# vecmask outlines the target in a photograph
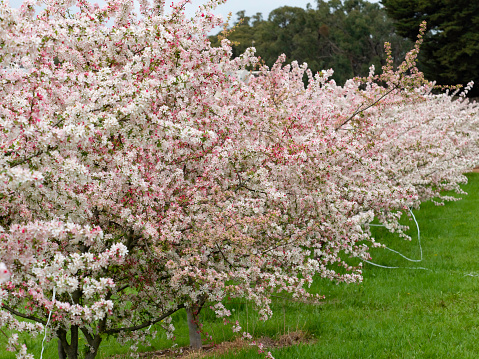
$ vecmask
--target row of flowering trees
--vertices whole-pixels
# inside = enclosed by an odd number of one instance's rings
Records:
[[[369,260],[369,247],[377,245],[366,226],[376,217],[388,228],[407,238],[398,220],[403,210],[430,199],[448,200],[439,193],[447,188],[461,192],[459,185],[467,179],[461,174],[478,163],[478,109],[462,97],[430,94],[432,87],[414,67],[421,38],[400,68],[394,70],[390,61],[381,74],[349,81],[342,87],[329,80],[330,70],[313,75],[305,65],[282,66],[283,57],[270,69],[261,65],[252,48],[233,60],[228,40],[212,49],[206,35],[222,21],[210,12],[222,0],[210,0],[189,20],[182,12],[187,0],[175,4],[169,16],[164,14],[162,1],[142,1],[138,17],[130,0],[111,0],[102,8],[83,0],[77,1],[78,12],[70,14],[71,1],[43,0],[45,8],[37,17],[32,2],[26,1],[18,12],[0,1],[0,66],[23,65],[0,71],[0,259],[12,274],[0,288],[0,325],[14,332],[47,333],[48,339],[58,338],[60,358],[78,358],[80,331],[89,346],[85,358],[95,358],[106,334],[136,342],[146,339],[150,325],[161,322],[168,334],[174,329],[168,319],[183,307],[188,313],[192,346],[202,345],[196,330],[201,307],[210,305],[219,317],[227,317],[226,298],[242,297],[253,302],[264,320],[271,315],[270,294],[285,291],[296,297],[310,296],[306,289],[316,276],[347,283],[361,281],[361,266],[350,266],[343,255]],[[7,346],[21,358],[33,357],[13,333]],[[260,76],[238,82],[235,72],[257,66]]]

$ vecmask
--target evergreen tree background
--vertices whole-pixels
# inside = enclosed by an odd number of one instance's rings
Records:
[[[413,39],[417,34],[417,29],[422,21],[427,20],[428,28],[420,56],[420,68],[429,80],[436,80],[438,84],[445,85],[461,84],[466,85],[470,80],[475,80],[475,86],[470,95],[474,97],[479,96],[479,0],[382,0],[385,10],[390,18],[394,19],[394,24],[398,34]]]
[[[385,63],[384,42],[391,42],[395,66],[400,64],[406,53],[412,46],[417,37],[420,23],[425,19],[428,23],[428,29],[420,55],[419,67],[429,80],[435,81],[441,85],[467,84],[471,80],[475,80],[476,85],[470,95],[475,97],[479,96],[479,0],[382,0],[383,6],[363,0],[315,0],[315,9],[310,5],[305,9],[298,7],[285,6],[273,10],[265,20],[260,12],[250,17],[243,10],[237,13],[236,30],[227,37],[236,44],[233,48],[233,56],[239,56],[247,48],[253,46],[268,66],[272,66],[280,54],[286,54],[288,62],[296,60],[300,63],[307,62],[313,73],[326,69],[333,68],[335,72],[333,76],[337,83],[342,85],[346,80],[356,76],[367,76],[371,64],[375,65],[378,72]],[[215,36],[211,36],[212,43],[218,45],[220,40]]]
[[[262,14],[258,13],[250,17],[243,10],[237,13],[236,29],[227,38],[236,43],[233,49],[233,55],[238,56],[249,47],[254,46],[261,57],[268,66],[272,66],[280,54],[285,53],[289,62],[296,60],[300,63],[307,62],[309,67],[314,73],[321,70],[333,68],[335,72],[333,78],[340,84],[355,76],[368,76],[370,65],[374,64],[378,72],[385,63],[384,42],[389,41],[392,47],[396,66],[402,61],[406,52],[413,46],[411,41],[396,34],[393,24],[379,4],[371,3],[364,0],[316,0],[316,9],[286,6],[275,9],[269,14],[268,19],[263,19]],[[219,39],[215,36],[211,38],[213,44],[219,45]]]

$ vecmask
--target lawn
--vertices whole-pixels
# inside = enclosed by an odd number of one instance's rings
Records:
[[[477,236],[479,232],[479,174],[472,173],[468,175],[469,183],[463,187],[469,194],[460,201],[448,203],[439,207],[426,202],[414,213],[419,224],[423,255],[422,263],[412,263],[394,253],[381,249],[375,249],[372,254],[374,262],[381,265],[401,268],[387,269],[364,264],[364,282],[356,285],[336,285],[322,279],[315,282],[312,291],[326,295],[326,299],[320,304],[307,304],[292,301],[288,298],[274,298],[274,317],[266,322],[260,322],[254,314],[252,304],[240,301],[229,304],[234,320],[238,319],[248,331],[256,337],[276,338],[283,334],[303,330],[309,340],[305,343],[271,350],[275,358],[456,358],[477,358],[479,351],[479,290],[479,242]],[[376,239],[410,258],[420,258],[415,223],[406,219],[410,226],[411,242],[405,241],[379,227],[373,228]],[[234,339],[231,330],[216,319],[209,309],[202,311],[205,331],[211,334],[217,343]],[[187,345],[186,313],[179,313],[173,318],[177,329],[177,342],[180,347]],[[264,358],[255,346],[250,348],[220,355],[213,354],[210,358]],[[99,358],[112,358],[115,354],[128,353],[128,347],[121,347],[113,341],[108,341],[102,348]],[[154,342],[154,346],[141,350],[154,350],[171,346],[170,342],[160,335]],[[43,358],[56,358],[56,340],[48,345]],[[38,340],[34,343],[27,339],[27,344],[34,345],[35,358],[39,357],[41,344]],[[4,353],[0,358],[13,358],[12,353]]]

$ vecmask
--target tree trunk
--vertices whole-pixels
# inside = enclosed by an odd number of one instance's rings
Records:
[[[60,329],[56,332],[60,342],[58,347],[59,357],[62,358],[61,354],[62,355],[66,354],[66,358],[71,359],[78,359],[78,326],[72,326],[70,331],[71,335],[71,341],[68,345],[67,337],[67,333],[65,329]]]
[[[64,349],[63,348],[62,344],[60,339],[58,339],[58,353],[59,359],[67,359],[67,357]]]
[[[96,356],[98,352],[98,350],[102,340],[100,334],[97,334],[92,341],[89,341],[89,345],[94,349],[89,351],[88,351],[86,355],[85,354],[85,359],[95,359]]]
[[[194,306],[186,308],[188,325],[189,333],[190,347],[195,350],[202,349],[202,341],[201,336],[198,319],[199,315],[199,308],[196,304]]]

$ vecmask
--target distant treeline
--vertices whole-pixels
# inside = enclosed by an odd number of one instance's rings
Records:
[[[254,46],[259,56],[271,67],[279,56],[284,53],[288,62],[296,60],[300,63],[306,62],[313,73],[325,69],[333,68],[335,72],[333,78],[340,84],[355,76],[368,76],[370,65],[374,64],[378,70],[385,64],[386,56],[384,50],[384,42],[391,42],[394,60],[397,66],[403,59],[405,54],[412,46],[411,41],[396,34],[393,24],[380,5],[362,0],[333,0],[328,2],[320,0],[317,4],[317,9],[286,6],[274,9],[265,21],[261,13],[248,17],[243,10],[237,13],[236,28],[227,38],[235,43],[232,54],[237,57],[249,47]],[[218,36],[212,38],[212,43],[218,45]]]
[[[460,27],[464,37],[479,37],[479,1],[457,0],[457,4],[466,1],[463,7],[465,13],[470,18],[464,19],[456,5],[454,8],[455,13],[448,17],[446,13],[452,6],[438,6],[442,2],[452,3],[447,0],[381,0],[385,6],[363,0],[316,0],[316,8],[309,6],[305,9],[298,7],[285,6],[273,10],[265,20],[260,12],[248,17],[244,11],[237,12],[236,29],[226,37],[234,42],[233,55],[237,56],[244,52],[246,48],[254,46],[261,57],[268,66],[272,66],[279,56],[284,53],[288,62],[296,60],[300,63],[306,62],[313,72],[331,68],[335,71],[333,78],[340,84],[355,76],[368,76],[370,65],[375,65],[378,72],[385,63],[384,42],[390,42],[395,66],[402,62],[407,51],[411,49],[419,30],[419,25],[422,20],[428,21],[428,29],[420,59],[419,68],[425,72],[427,78],[436,81],[440,84],[464,84],[477,77],[479,49],[479,41],[472,41],[469,47],[465,44],[460,48],[467,54],[461,57],[460,63],[449,63],[449,58],[458,58],[452,54],[437,51],[437,47],[446,48],[449,40],[454,45],[458,40],[458,36],[448,39],[447,35],[454,29]],[[443,29],[439,15],[430,9],[431,5],[442,12],[448,27]],[[214,45],[219,45],[219,36],[212,36],[211,40]],[[458,18],[457,23],[450,24],[453,18]]]

